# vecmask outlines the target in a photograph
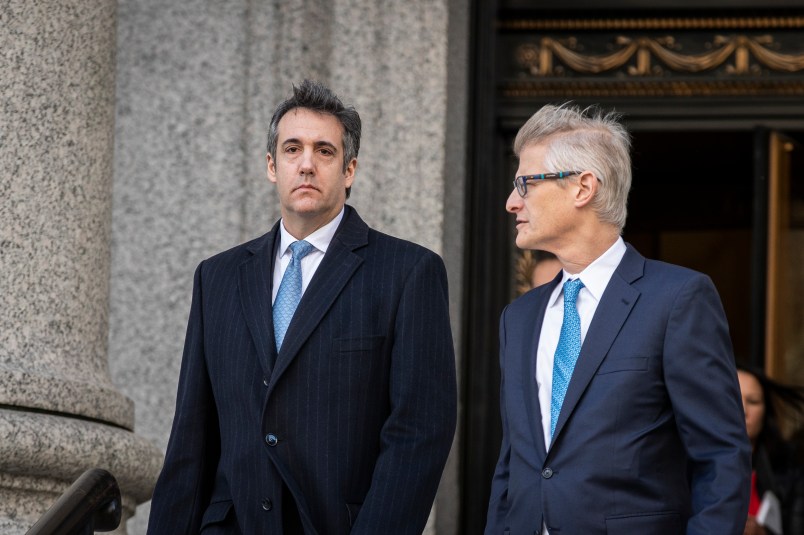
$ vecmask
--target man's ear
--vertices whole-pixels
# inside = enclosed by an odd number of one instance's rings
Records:
[[[357,159],[353,158],[348,164],[344,173],[345,183],[345,187],[350,188],[353,183],[357,166]]]
[[[275,183],[277,182],[276,173],[276,167],[275,162],[270,153],[266,154],[267,170],[267,177],[270,182]]]
[[[577,182],[578,188],[575,197],[575,203],[576,207],[581,207],[590,203],[594,198],[597,193],[600,183],[595,175],[592,171],[585,171],[578,177]]]

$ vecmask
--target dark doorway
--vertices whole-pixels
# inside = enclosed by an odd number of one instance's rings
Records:
[[[712,278],[721,296],[729,323],[736,355],[747,360],[750,352],[751,292],[751,262],[753,235],[753,199],[754,177],[753,150],[754,136],[752,131],[723,131],[713,132],[691,131],[637,131],[633,137],[633,157],[634,179],[629,201],[629,215],[624,238],[647,257],[685,266],[707,274]]]

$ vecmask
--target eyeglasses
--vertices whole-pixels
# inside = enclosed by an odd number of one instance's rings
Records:
[[[525,197],[527,193],[527,184],[529,181],[553,179],[561,179],[570,176],[582,174],[582,171],[561,171],[563,172],[551,173],[546,173],[530,175],[519,176],[514,179],[513,183],[517,191],[521,197]]]

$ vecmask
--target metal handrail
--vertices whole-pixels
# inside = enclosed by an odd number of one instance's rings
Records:
[[[91,535],[96,531],[105,532],[114,530],[119,526],[122,515],[121,495],[117,481],[108,471],[97,468],[83,473],[26,533],[26,535]]]

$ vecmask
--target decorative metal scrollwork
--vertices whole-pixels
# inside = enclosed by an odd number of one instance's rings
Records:
[[[517,61],[530,75],[538,77],[550,77],[561,76],[566,68],[580,74],[597,74],[622,68],[628,76],[640,77],[661,75],[665,69],[682,73],[696,73],[713,70],[725,65],[724,72],[729,75],[743,76],[760,74],[763,68],[778,72],[794,73],[804,69],[804,54],[785,54],[772,49],[777,45],[771,35],[755,36],[738,35],[728,36],[715,36],[705,52],[694,54],[682,54],[674,37],[632,37],[622,35],[615,37],[614,44],[618,48],[609,54],[585,55],[579,51],[578,39],[574,37],[561,40],[550,37],[542,37],[538,44],[530,43],[521,45],[517,51]],[[732,57],[734,62],[726,64]]]

